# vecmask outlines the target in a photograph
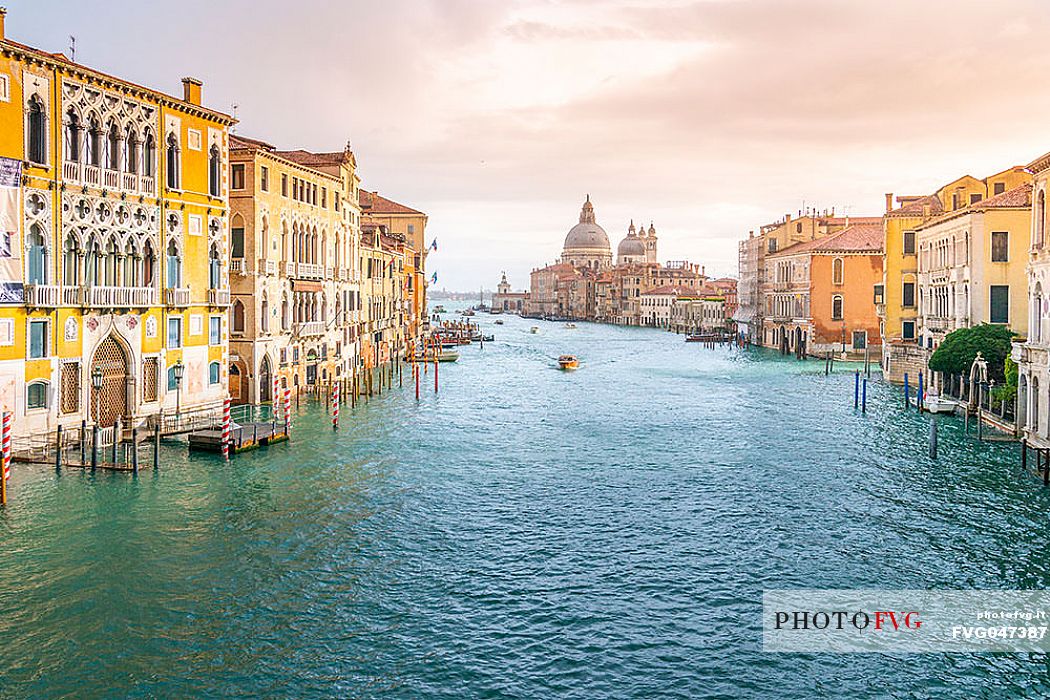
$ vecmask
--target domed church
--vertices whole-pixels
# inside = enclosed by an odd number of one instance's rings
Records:
[[[617,253],[617,265],[623,265],[641,263],[657,263],[657,239],[655,227],[651,224],[647,232],[643,224],[636,232],[632,219],[629,227],[627,236],[619,243]]]
[[[608,236],[603,228],[596,223],[594,209],[588,194],[580,214],[579,223],[572,227],[565,238],[561,261],[574,267],[602,271],[609,269],[612,265],[612,254]]]

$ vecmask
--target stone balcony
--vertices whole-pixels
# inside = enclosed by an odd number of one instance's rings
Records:
[[[242,257],[237,259],[231,259],[230,264],[230,271],[237,274],[244,275],[247,273],[246,266],[246,262]]]
[[[302,279],[314,279],[318,280],[323,279],[324,269],[321,265],[299,262],[301,263],[296,263],[295,277]]]
[[[225,307],[230,305],[231,301],[231,291],[228,289],[208,289],[208,302],[210,306],[217,307]]]
[[[41,285],[29,284],[24,286],[24,293],[25,305],[28,307],[38,307],[51,308],[59,306],[62,300],[61,289],[56,285]]]
[[[295,335],[300,337],[319,336],[324,334],[326,329],[324,321],[309,321],[295,324]]]
[[[68,183],[91,186],[104,189],[152,196],[156,195],[155,179],[151,176],[113,170],[94,165],[72,161],[64,161],[62,169],[63,180]]]
[[[169,288],[164,290],[164,298],[166,306],[179,307],[190,306],[190,290],[187,288]]]
[[[257,270],[261,273],[268,275],[276,275],[278,272],[278,262],[260,258],[258,261]]]

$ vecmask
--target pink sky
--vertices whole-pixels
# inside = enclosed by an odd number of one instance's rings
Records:
[[[352,140],[366,187],[430,213],[430,233],[441,246],[430,262],[443,288],[493,287],[503,269],[517,287],[526,285],[529,269],[554,260],[587,192],[615,248],[630,219],[654,221],[661,239],[660,259],[691,259],[716,274],[736,274],[736,242],[750,230],[807,204],[860,214],[880,214],[885,192],[927,193],[962,173],[983,176],[1050,151],[1049,113],[1050,13],[1038,0],[990,2],[882,2],[735,0],[675,1],[395,0],[368,2],[184,0],[161,8],[139,2],[59,2],[55,0],[8,0],[8,37],[51,50],[66,50],[69,34],[77,34],[78,61],[174,93],[183,74],[202,78],[208,106],[228,111],[238,104],[239,132],[287,147],[333,150]]]

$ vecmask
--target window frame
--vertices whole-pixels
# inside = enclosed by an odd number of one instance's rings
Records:
[[[51,333],[51,319],[47,318],[33,318],[31,317],[27,319],[26,335],[26,356],[27,360],[46,359],[50,357]],[[39,326],[43,326],[44,330],[44,334],[42,342],[42,354],[38,355],[33,355],[33,328]]]
[[[992,231],[990,234],[990,261],[993,263],[1009,263],[1009,231]],[[1003,241],[998,251],[996,243],[997,237]],[[1002,259],[997,259],[997,252],[1002,254]]]
[[[230,190],[242,191],[246,189],[246,168],[244,163],[231,163],[230,168]]]
[[[168,316],[167,331],[165,340],[167,349],[181,349],[183,346],[183,335],[182,322],[183,320],[181,316]],[[176,344],[172,344],[172,332],[173,326],[177,332]]]
[[[844,296],[841,294],[833,294],[831,302],[831,320],[836,321],[844,320]],[[836,316],[836,301],[838,304],[838,313]]]
[[[989,285],[989,304],[988,313],[989,323],[1000,325],[1008,325],[1010,321],[1010,285]],[[994,295],[997,292],[1001,292],[1006,296],[1000,301],[1005,301],[1005,317],[1001,320],[995,320],[996,305]]]
[[[51,404],[50,389],[50,381],[43,379],[36,379],[26,383],[25,394],[26,406],[26,411],[45,411],[49,409]],[[42,405],[31,405],[30,398],[30,391],[38,386],[43,390]]]

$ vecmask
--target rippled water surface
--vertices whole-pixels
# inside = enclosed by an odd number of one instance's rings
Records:
[[[1046,658],[999,655],[774,655],[761,652],[760,601],[766,587],[1031,588],[1048,584],[1050,493],[1019,470],[1016,446],[979,446],[955,420],[942,425],[940,460],[926,458],[926,419],[902,411],[899,392],[875,382],[866,416],[852,410],[852,374],[823,375],[823,363],[801,363],[756,351],[708,350],[661,332],[579,324],[578,330],[511,318],[501,327],[484,318],[498,341],[465,348],[458,364],[441,366],[438,396],[427,374],[418,405],[409,384],[344,415],[342,428],[334,434],[318,407],[302,407],[290,444],[238,456],[229,464],[172,446],[160,470],[128,475],[16,466],[9,510],[0,516],[0,691],[3,697],[117,697],[606,698],[1026,697],[1050,694]],[[565,351],[581,356],[581,370],[562,374],[554,359]]]

